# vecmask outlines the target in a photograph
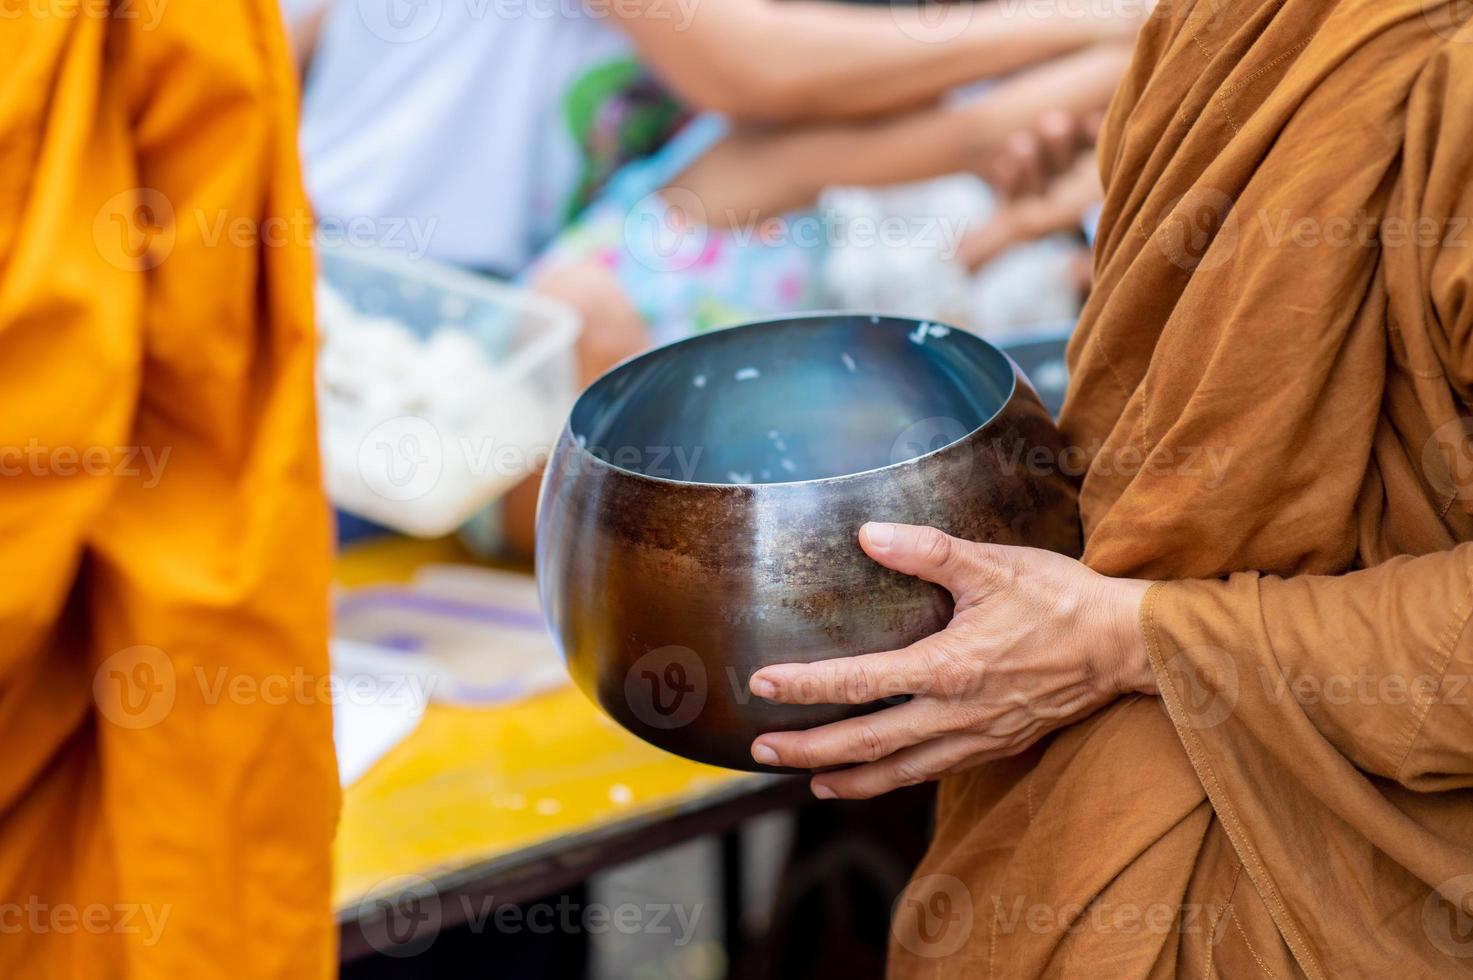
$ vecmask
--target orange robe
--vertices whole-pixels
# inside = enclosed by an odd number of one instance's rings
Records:
[[[325,678],[330,527],[315,456],[309,230],[294,148],[296,92],[275,0],[210,0],[206,2],[12,5],[0,28],[0,349],[0,739],[0,977],[325,978],[335,970],[329,848],[339,804]]]
[[[1148,593],[1141,620],[1163,697],[1127,697],[1011,760],[945,780],[940,791],[935,842],[898,907],[891,962],[894,977],[1443,977],[1473,972],[1473,438],[1473,31],[1464,6],[1433,0],[1161,0],[1118,95],[1100,149],[1107,192],[1096,259],[1097,285],[1070,350],[1072,385],[1061,423],[1069,442],[1092,453],[1081,493],[1087,564],[1107,574],[1165,579]]]

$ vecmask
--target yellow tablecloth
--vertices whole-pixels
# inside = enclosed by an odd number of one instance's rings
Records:
[[[633,819],[657,820],[714,794],[731,793],[742,779],[760,787],[760,778],[689,762],[647,745],[611,723],[571,686],[510,705],[474,709],[431,704],[417,730],[346,790],[335,855],[337,908],[349,914],[363,899],[386,888],[401,888],[403,875],[417,875],[434,880],[516,852]],[[469,560],[453,541],[390,539],[349,548],[338,562],[337,581],[344,587],[405,580],[424,563]]]

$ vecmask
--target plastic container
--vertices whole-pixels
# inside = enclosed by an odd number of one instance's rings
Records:
[[[445,535],[542,466],[577,393],[574,345],[580,326],[575,311],[550,299],[429,260],[391,251],[338,245],[321,248],[317,303],[319,333],[318,384],[321,445],[328,493],[341,509],[417,537]]]

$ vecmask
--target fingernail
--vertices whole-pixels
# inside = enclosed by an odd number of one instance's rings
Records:
[[[766,765],[778,765],[780,760],[776,751],[766,744],[760,742],[755,744],[752,750],[752,756],[758,763]]]
[[[777,688],[774,682],[766,678],[758,676],[754,676],[749,685],[751,692],[758,697],[765,698],[770,700],[775,698],[777,692]]]
[[[872,522],[865,525],[867,538],[873,547],[883,550],[890,546],[894,537],[894,524]]]
[[[812,792],[815,797],[822,800],[830,800],[836,798],[834,791],[826,785],[816,783],[812,785]]]

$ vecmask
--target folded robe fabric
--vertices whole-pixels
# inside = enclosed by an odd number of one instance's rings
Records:
[[[275,0],[212,0],[196,3],[33,4],[0,20],[0,332],[0,746],[0,977],[329,977],[335,970],[329,851],[339,803],[325,681],[330,519],[319,489],[313,408],[310,227],[294,151],[296,94]]]
[[[1473,545],[1473,40],[1461,5],[1421,0],[1161,0],[1112,109],[1099,151],[1107,190],[1096,258],[1096,286],[1070,350],[1071,386],[1061,426],[1091,461],[1080,488],[1088,565],[1109,575],[1155,578],[1141,620],[1163,696],[1125,698],[1017,757],[943,782],[934,844],[898,907],[890,967],[896,977],[1439,977],[1473,973]]]

